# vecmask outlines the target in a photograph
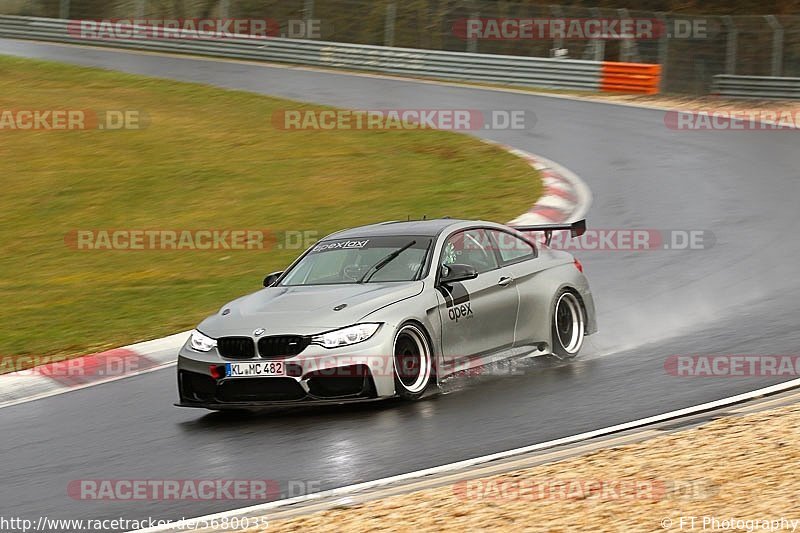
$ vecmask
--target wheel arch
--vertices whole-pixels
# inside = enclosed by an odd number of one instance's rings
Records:
[[[439,366],[441,350],[438,349],[428,328],[422,321],[415,317],[409,317],[398,322],[393,337],[393,343],[396,335],[405,325],[412,324],[418,327],[423,334],[430,350],[433,361],[432,374],[431,378],[435,378],[438,374],[438,366]]]
[[[548,310],[548,325],[552,325],[554,320],[555,306],[558,300],[563,293],[568,292],[574,295],[577,299],[584,317],[584,321],[587,326],[587,333],[584,334],[588,336],[588,325],[590,320],[585,301],[581,292],[578,288],[568,282],[564,282],[558,286],[551,299]],[[552,353],[554,346],[554,340],[552,336],[552,328],[548,327],[548,332],[549,346]]]

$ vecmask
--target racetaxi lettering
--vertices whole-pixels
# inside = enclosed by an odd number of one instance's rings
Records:
[[[312,252],[328,251],[338,249],[357,249],[364,248],[369,243],[369,239],[361,241],[353,240],[333,242],[324,242],[319,244],[312,249]]]

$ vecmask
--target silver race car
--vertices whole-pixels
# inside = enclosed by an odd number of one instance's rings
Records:
[[[198,325],[178,355],[179,406],[213,409],[245,409],[265,405],[352,401],[394,397],[416,400],[446,376],[514,357],[548,356],[567,359],[577,356],[586,335],[596,332],[594,302],[581,264],[568,253],[548,248],[553,231],[568,230],[575,236],[585,232],[585,221],[564,225],[513,227],[489,222],[440,219],[381,223],[337,232],[317,242],[284,271],[268,275],[261,290],[230,302]]]

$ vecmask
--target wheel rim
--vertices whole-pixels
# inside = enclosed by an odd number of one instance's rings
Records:
[[[399,381],[406,390],[411,393],[421,392],[427,385],[430,374],[430,353],[424,334],[416,327],[407,324],[396,335],[394,346],[395,372]]]
[[[582,309],[575,295],[571,293],[563,293],[556,304],[555,317],[555,322],[556,330],[559,342],[565,351],[571,354],[577,353],[581,348],[584,338],[584,325]]]

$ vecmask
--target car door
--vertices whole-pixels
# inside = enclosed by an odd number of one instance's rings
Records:
[[[503,275],[512,278],[514,287],[518,293],[519,305],[516,325],[514,347],[533,346],[546,340],[549,329],[549,308],[551,304],[551,296],[542,290],[542,283],[537,277],[546,267],[538,255],[537,249],[532,243],[518,237],[509,232],[494,229],[487,231],[494,242]]]
[[[441,270],[441,265],[462,264],[473,266],[478,273],[476,278],[453,283],[444,284],[437,282],[438,307],[442,326],[442,351],[445,364],[452,364],[460,360],[499,351],[505,348],[510,348],[513,343],[518,304],[518,295],[512,280],[503,274],[491,240],[485,230],[479,228],[459,231],[448,237],[442,248],[437,270]]]

